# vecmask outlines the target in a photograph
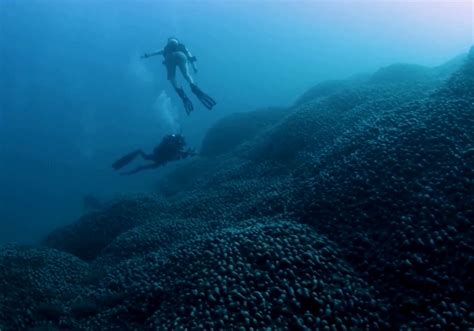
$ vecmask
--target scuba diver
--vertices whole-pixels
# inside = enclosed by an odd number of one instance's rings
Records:
[[[202,91],[194,82],[189,72],[188,61],[192,65],[194,72],[197,73],[197,69],[195,63],[197,61],[196,57],[191,55],[191,54],[184,44],[180,43],[178,39],[171,36],[163,50],[149,54],[145,53],[141,58],[143,59],[158,55],[163,55],[164,59],[163,63],[166,67],[167,73],[167,78],[171,83],[178,95],[182,101],[187,114],[190,115],[194,108],[192,103],[185,93],[183,88],[178,83],[176,77],[176,67],[178,67],[186,80],[190,85],[191,90],[203,104],[206,108],[211,109],[216,105],[216,102],[209,96]]]
[[[144,170],[157,168],[164,165],[169,162],[187,158],[187,157],[196,155],[196,152],[192,148],[184,149],[186,144],[184,137],[179,134],[169,134],[164,137],[158,146],[155,147],[152,154],[146,154],[141,150],[134,151],[124,156],[111,165],[115,170],[119,170],[134,160],[139,155],[145,160],[152,161],[153,163],[135,168],[136,169],[126,172],[120,174],[123,175],[130,175]]]

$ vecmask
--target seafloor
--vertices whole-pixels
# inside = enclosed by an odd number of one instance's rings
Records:
[[[7,246],[0,250],[0,330],[160,330],[177,329],[200,330],[236,329],[243,330],[465,330],[474,327],[474,52],[472,48],[470,54],[435,68],[398,64],[380,70],[374,74],[320,84],[308,91],[290,108],[260,110],[232,115],[216,124],[204,139],[200,156],[177,165],[157,186],[157,195],[127,197],[112,201],[101,210],[86,215],[73,224],[54,231],[39,246]]]

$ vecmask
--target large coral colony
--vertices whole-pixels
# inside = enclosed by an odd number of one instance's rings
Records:
[[[199,157],[176,165],[160,182],[155,194],[125,197],[111,201],[101,210],[85,215],[76,222],[53,232],[38,246],[4,246],[0,252],[0,330],[216,330],[220,329],[255,330],[466,330],[474,327],[474,48],[468,55],[434,68],[399,64],[384,68],[371,75],[319,84],[303,95],[291,108],[267,109],[235,114],[223,119],[207,132]]]

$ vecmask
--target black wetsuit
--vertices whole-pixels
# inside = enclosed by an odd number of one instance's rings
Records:
[[[163,51],[163,55],[165,58],[165,63],[167,59],[173,52],[182,52],[186,54],[188,52],[185,45],[181,43],[168,43],[165,47]]]
[[[166,66],[167,72],[167,79],[170,80],[175,77],[176,66],[179,62],[172,56],[176,54],[175,53],[179,52],[183,54],[182,61],[186,58],[189,60],[188,56],[188,52],[185,45],[181,43],[176,44],[174,43],[168,43],[165,47],[163,51],[163,55],[164,59],[162,63]]]
[[[196,154],[192,149],[185,149],[186,142],[183,136],[179,135],[167,135],[162,140],[159,145],[155,147],[152,154],[146,154],[141,150],[137,150],[124,156],[113,164],[113,168],[116,170],[120,169],[135,159],[139,155],[145,160],[151,161],[154,163],[138,167],[131,171],[122,173],[124,175],[134,174],[143,170],[152,169],[162,166],[172,161],[183,159]]]

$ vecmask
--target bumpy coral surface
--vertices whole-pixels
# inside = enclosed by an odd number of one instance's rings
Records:
[[[36,330],[162,330],[166,329],[317,330],[386,330],[395,329],[466,330],[474,326],[474,55],[473,49],[459,69],[458,61],[434,69],[396,64],[369,77],[320,84],[306,93],[289,110],[268,109],[231,117],[216,124],[203,142],[203,155],[174,168],[160,181],[155,195],[119,199],[48,236],[41,247],[5,247],[0,252],[0,328],[7,330],[29,329]]]

